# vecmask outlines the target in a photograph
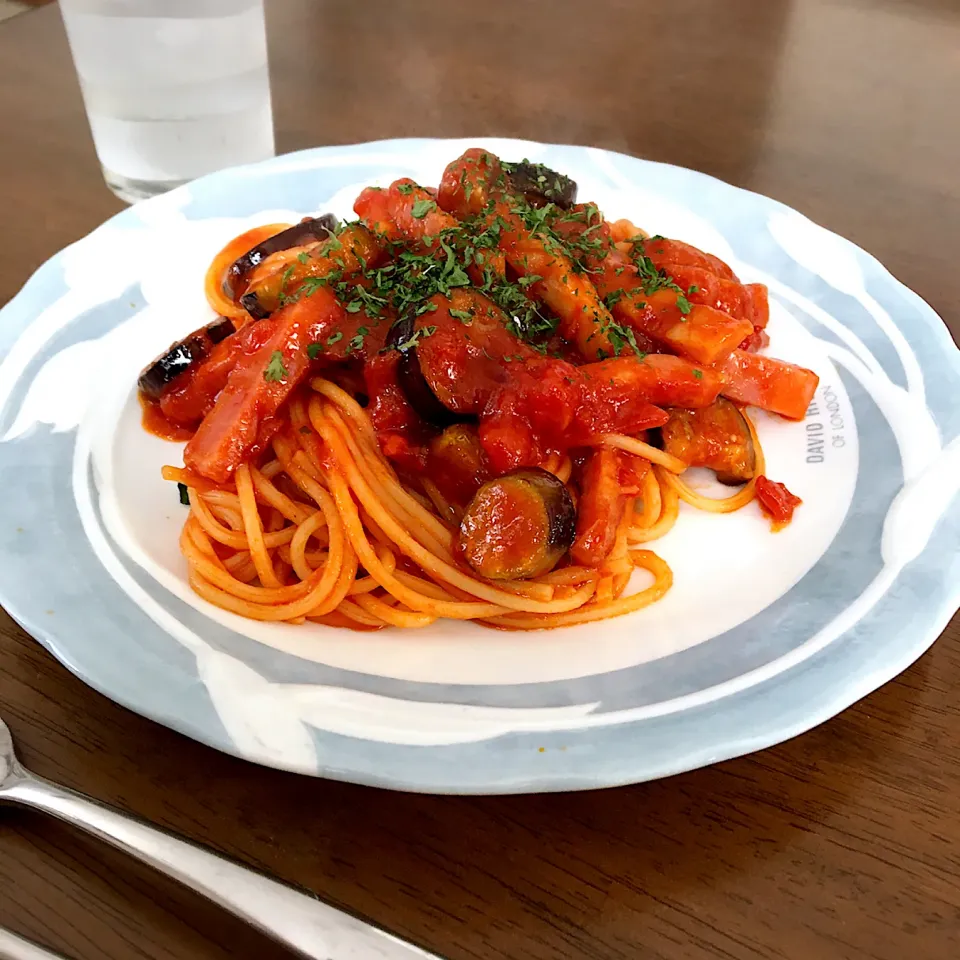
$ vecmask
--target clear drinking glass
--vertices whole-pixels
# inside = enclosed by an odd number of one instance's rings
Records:
[[[129,203],[167,191],[198,176],[228,166],[260,160],[274,155],[274,148],[263,0],[61,0],[60,4],[96,149],[108,187]]]

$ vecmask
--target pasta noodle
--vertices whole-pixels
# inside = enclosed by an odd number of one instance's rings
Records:
[[[754,497],[750,483],[728,500],[711,500],[693,492],[658,459],[645,477],[636,507],[630,502],[613,551],[599,571],[570,565],[528,581],[494,582],[470,575],[457,566],[450,548],[458,508],[446,502],[433,483],[425,482],[426,499],[404,485],[380,451],[366,410],[334,383],[316,378],[290,408],[307,411],[274,439],[271,458],[263,469],[244,464],[237,472],[235,483],[222,489],[189,489],[190,513],[180,542],[194,590],[206,600],[245,617],[267,621],[322,620],[327,614],[342,614],[344,621],[367,628],[424,626],[440,618],[470,619],[501,628],[536,629],[587,623],[639,610],[663,596],[673,582],[669,566],[651,550],[637,548],[666,534],[678,518],[680,499],[700,509],[736,510]],[[598,444],[663,453],[630,438],[604,436]],[[624,594],[633,571],[644,571],[652,581],[634,594]],[[319,467],[304,447],[315,442],[327,452],[329,467]],[[569,480],[571,459],[558,457],[546,465]],[[281,529],[267,531],[263,518],[272,510],[282,517]],[[296,499],[278,490],[277,480],[286,476],[300,496]]]

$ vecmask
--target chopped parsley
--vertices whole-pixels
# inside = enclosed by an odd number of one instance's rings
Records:
[[[698,369],[693,369],[693,375],[696,379],[701,380],[703,379],[703,372]]]
[[[302,264],[307,264],[310,258],[306,251],[301,251],[297,256],[297,260]]]
[[[278,350],[273,352],[263,375],[264,380],[270,382],[281,382],[288,376],[288,372],[283,362],[283,353]]]
[[[398,184],[397,187],[398,192],[404,195],[408,195],[412,193],[414,188],[413,184]]]
[[[179,499],[180,504],[187,506],[190,506],[190,501],[188,488],[185,484],[178,482],[177,487],[178,487]]]
[[[304,279],[298,292],[305,296],[310,296],[322,287],[328,286],[333,278],[329,276],[323,276],[319,277],[308,277]]]
[[[416,330],[409,338],[397,344],[396,349],[404,354],[418,344],[418,342],[433,335],[437,331],[437,326],[429,325]]]
[[[621,288],[617,288],[612,290],[604,296],[603,301],[608,310],[613,308],[620,300],[624,294],[624,290]]]
[[[688,315],[692,311],[692,306],[685,294],[681,293],[677,296],[676,301],[677,307],[684,316]]]
[[[343,333],[338,331],[327,338],[327,345],[331,346],[337,343],[343,339]]]
[[[365,337],[369,333],[369,329],[365,326],[359,327],[356,335],[349,340],[346,350],[346,354],[348,355],[352,352],[358,351],[362,349]]]
[[[290,264],[282,274],[280,282],[280,291],[278,296],[278,300],[281,305],[287,302],[288,298],[285,293],[287,283],[291,278],[295,272],[295,268],[294,264]]]
[[[625,346],[629,347],[638,358],[643,359],[647,354],[641,350],[637,344],[634,331],[628,327],[616,324],[611,324],[605,329],[616,357],[620,355]]]
[[[467,311],[451,308],[448,312],[453,317],[466,323],[468,323],[473,319],[473,314]]]
[[[319,343],[312,343],[307,346],[307,354],[310,360],[316,359],[323,352],[323,346]]]
[[[425,199],[416,201],[411,208],[411,213],[414,219],[422,219],[430,212],[436,208],[436,203],[432,200]]]

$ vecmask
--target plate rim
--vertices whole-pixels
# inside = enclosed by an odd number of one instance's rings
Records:
[[[749,745],[731,742],[726,750],[713,751],[709,760],[687,756],[671,768],[648,773],[643,780],[666,776],[782,742],[832,717],[894,677],[921,656],[943,632],[960,600],[960,584],[946,594],[935,625],[921,631],[902,651],[902,657],[886,669],[869,674],[833,702],[800,723],[771,732],[771,727]],[[211,173],[166,194],[118,212],[84,236],[52,255],[32,273],[18,292],[3,307],[0,314],[14,309],[32,287],[43,287],[44,275],[68,250],[119,220],[129,219],[132,209],[145,210],[150,203],[169,203],[172,195],[190,196],[191,191],[212,180],[260,169],[266,172],[276,161],[297,158],[304,160],[326,153],[399,145],[411,148],[421,144],[459,143],[491,138],[399,138],[308,148],[261,161]],[[704,178],[743,193],[807,221],[871,261],[882,273],[886,282],[892,282],[915,303],[929,333],[940,338],[954,370],[960,379],[960,353],[945,323],[922,297],[899,280],[880,260],[851,241],[829,230],[782,202],[699,171],[593,147],[569,144],[547,144],[526,140],[512,140],[519,145],[596,151]],[[56,639],[54,632],[34,623],[29,615],[21,617],[16,599],[5,601],[5,608],[16,621],[85,684],[126,707],[215,748],[257,762],[279,767],[274,758],[254,758],[211,737],[207,731],[179,722],[177,716],[149,710],[119,698],[76,663]],[[619,781],[585,782],[579,785],[552,786],[550,782],[540,783],[534,777],[520,785],[498,784],[479,789],[421,787],[415,777],[408,782],[386,781],[357,771],[321,769],[314,774],[375,786],[434,793],[504,793],[593,788],[641,781],[632,771]],[[623,722],[622,727],[645,723],[641,720]],[[779,676],[785,680],[796,668],[792,667]]]

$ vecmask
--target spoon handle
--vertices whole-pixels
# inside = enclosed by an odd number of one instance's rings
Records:
[[[176,879],[302,955],[319,960],[424,960],[432,955],[293,888],[75,792],[26,773],[4,789],[4,798],[45,812],[82,829]]]

